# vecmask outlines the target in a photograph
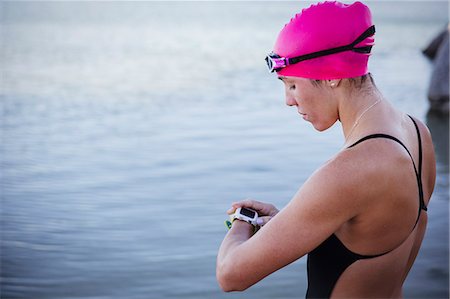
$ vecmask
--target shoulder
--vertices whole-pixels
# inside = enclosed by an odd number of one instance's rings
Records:
[[[372,142],[368,140],[365,145],[369,148],[364,150],[360,147],[353,149],[346,149],[340,152],[314,172],[301,188],[299,191],[298,197],[305,205],[314,206],[322,210],[339,211],[344,216],[343,221],[348,220],[358,215],[364,205],[363,201],[374,191],[371,187],[376,180],[377,182],[384,172],[384,167],[380,168],[380,164],[381,158],[374,157],[373,153],[378,152],[373,146]]]
[[[410,167],[411,161],[404,149],[397,143],[387,139],[379,138],[373,138],[365,141],[354,147],[345,149],[340,152],[321,167],[309,178],[302,188],[304,193],[314,193],[314,200],[325,205],[334,205],[347,210],[350,218],[356,216],[363,211],[369,201],[376,197],[382,196],[382,191],[390,189],[391,185],[395,178],[402,175],[402,167]]]
[[[358,184],[365,182],[374,177],[382,174],[392,166],[392,161],[398,159],[398,153],[404,154],[404,150],[396,143],[391,140],[383,138],[372,138],[364,141],[356,146],[344,149],[337,154],[317,171],[318,176],[330,178],[334,177],[340,185],[347,186],[355,185],[362,187]]]

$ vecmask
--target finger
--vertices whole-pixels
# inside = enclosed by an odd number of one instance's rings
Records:
[[[235,213],[238,208],[243,207],[250,207],[248,206],[247,206],[241,202],[236,202],[232,203],[231,209],[230,207],[226,212],[228,215],[231,215]]]
[[[240,207],[242,207],[242,205],[238,202],[234,202],[230,205],[232,206],[227,210],[227,214],[231,215],[231,214],[235,213],[236,209]]]
[[[251,206],[245,204],[244,201],[239,201],[241,202],[233,202],[231,205],[231,209],[230,207],[227,211],[227,215],[228,214],[232,215],[231,214],[235,213],[236,209],[242,207],[246,207],[251,208]]]
[[[270,216],[261,216],[263,217],[258,217],[257,219],[257,223],[259,226],[263,226],[274,217]]]

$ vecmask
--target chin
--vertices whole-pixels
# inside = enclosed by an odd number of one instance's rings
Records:
[[[327,128],[318,127],[320,128],[316,127],[314,127],[317,131],[322,132],[326,130]]]
[[[312,124],[315,129],[316,130],[320,132],[322,132],[330,128],[333,124],[316,123],[312,123]]]

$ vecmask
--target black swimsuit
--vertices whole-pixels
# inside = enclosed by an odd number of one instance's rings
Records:
[[[373,258],[387,254],[391,251],[376,255],[363,255],[352,252],[343,244],[335,234],[332,235],[311,252],[308,255],[307,263],[308,279],[308,289],[306,294],[306,298],[329,298],[337,281],[342,274],[350,265],[359,260]],[[422,147],[419,129],[414,119],[410,116],[416,128],[419,142],[419,168],[417,169],[411,154],[404,144],[399,140],[393,136],[382,134],[375,134],[364,137],[349,147],[350,148],[366,140],[376,138],[386,138],[398,142],[407,152],[411,158],[414,168],[418,185],[420,205],[417,219],[413,229],[413,231],[419,221],[420,215],[422,210],[427,210],[423,197],[423,190],[421,178],[422,166]]]

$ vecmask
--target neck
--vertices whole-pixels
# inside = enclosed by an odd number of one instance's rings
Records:
[[[372,84],[371,86],[358,89],[352,88],[350,92],[342,91],[339,95],[338,102],[339,100],[339,119],[342,125],[343,132],[345,139],[345,145],[349,144],[358,137],[358,133],[364,130],[368,123],[366,120],[370,119],[370,114],[372,114],[383,98],[380,92]]]

